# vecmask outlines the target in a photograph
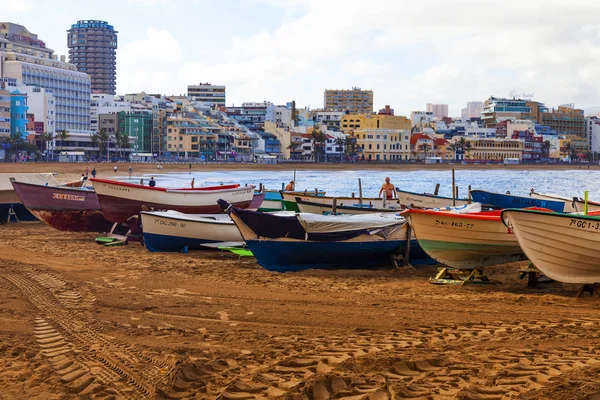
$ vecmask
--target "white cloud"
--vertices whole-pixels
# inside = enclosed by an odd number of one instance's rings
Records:
[[[537,99],[551,106],[573,102],[577,105],[598,105],[600,65],[600,31],[596,19],[600,11],[600,2],[546,0],[542,8],[537,1],[505,0],[499,5],[470,0],[434,0],[417,2],[411,1],[381,0],[368,3],[356,0],[255,0],[255,7],[278,7],[284,11],[284,17],[276,28],[263,30],[248,36],[235,35],[228,46],[207,59],[198,60],[192,49],[184,49],[167,30],[149,29],[145,38],[125,45],[119,51],[119,89],[136,90],[152,87],[156,91],[185,91],[186,84],[201,81],[228,84],[228,102],[271,100],[278,102],[294,99],[300,104],[321,106],[323,89],[327,87],[347,87],[358,85],[375,90],[376,108],[390,103],[401,114],[424,108],[427,102],[449,102],[451,111],[456,116],[467,101],[505,95],[512,89],[535,93]]]
[[[3,12],[12,13],[10,12],[19,13],[23,13],[28,12],[32,9],[32,5],[30,0],[25,0],[15,1],[7,0],[2,2],[1,7]]]

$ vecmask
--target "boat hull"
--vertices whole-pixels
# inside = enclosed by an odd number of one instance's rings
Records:
[[[262,207],[265,198],[265,194],[264,192],[262,193],[254,193],[252,200],[249,206],[248,205],[248,209],[253,210],[257,210]]]
[[[437,208],[468,205],[470,202],[466,199],[455,199],[439,196],[403,191],[396,189],[399,204],[405,208]]]
[[[565,206],[565,202],[552,200],[541,199],[530,197],[520,196],[490,192],[481,190],[471,190],[471,196],[473,201],[481,203],[484,207],[490,207],[496,209],[519,208],[527,208],[531,207],[544,208],[557,212],[564,212]]]
[[[390,264],[390,255],[403,250],[406,245],[406,240],[400,240],[368,242],[361,241],[343,242],[278,241],[247,240],[247,244],[261,266],[270,271],[283,272],[289,272],[310,269],[333,269],[337,268],[354,269],[372,268]]]
[[[530,196],[537,199],[542,200],[560,201],[564,201],[564,207],[563,212],[568,213],[583,212],[585,207],[585,202],[580,199],[573,199],[563,198],[558,196],[548,195],[532,192]],[[595,202],[588,202],[588,211],[593,211],[600,210],[600,204]]]
[[[226,217],[216,221],[191,215],[176,215],[180,213],[164,212],[141,212],[144,241],[145,247],[152,252],[174,252],[179,251],[185,247],[189,249],[200,249],[203,244],[223,242],[244,242],[238,229],[228,216],[224,215],[219,217]]]
[[[210,214],[221,213],[222,209],[217,205],[217,200],[223,199],[239,208],[245,209],[251,205],[254,193],[254,186],[240,187],[226,186],[222,189],[216,188],[205,189],[201,188],[184,190],[157,188],[104,180],[92,179],[104,217],[108,220],[114,222],[122,222],[146,209],[163,210],[172,210],[189,214]]]
[[[502,212],[502,218],[505,224],[512,229],[526,255],[538,269],[550,278],[560,282],[569,283],[591,284],[600,282],[600,218],[576,215],[571,215],[537,211],[508,209]]]
[[[441,263],[456,269],[471,269],[518,261],[525,259],[524,253],[520,247],[516,237],[504,226],[498,212],[493,213],[459,214],[420,210],[412,210],[406,214],[421,248],[432,258]]]
[[[12,181],[12,184],[22,203],[36,218],[56,229],[73,232],[105,232],[111,229],[112,224],[103,217],[96,193],[91,190],[66,187],[56,187]]]
[[[367,207],[349,206],[336,206],[336,214],[350,214],[354,215],[358,214],[379,213],[397,213],[401,211],[400,209],[380,209]],[[328,204],[322,204],[305,201],[298,199],[296,203],[299,211],[304,213],[325,214],[331,214],[333,211],[333,206]]]
[[[333,200],[335,198],[338,206],[358,206],[361,200],[357,197],[342,197],[320,196],[315,196],[314,194],[304,193],[295,193],[283,192],[282,195],[283,200],[286,210],[291,211],[299,212],[300,210],[297,203],[297,198],[301,199],[302,201],[332,206]],[[363,198],[363,205],[368,205],[373,208],[383,208],[383,200],[379,198]],[[396,204],[395,200],[390,201],[386,203],[390,204]]]

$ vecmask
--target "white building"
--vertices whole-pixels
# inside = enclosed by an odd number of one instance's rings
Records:
[[[427,103],[426,106],[426,112],[430,112],[432,113],[434,118],[439,118],[439,119],[443,118],[448,117],[448,105],[446,104],[437,104]]]
[[[90,113],[90,129],[94,132],[99,131],[99,123],[98,116],[102,114],[117,114],[121,111],[131,111],[131,104],[118,97],[115,98],[115,95],[107,94],[91,94]]]
[[[292,110],[284,106],[280,105],[268,104],[266,110],[265,121],[273,122],[278,126],[292,127]]]
[[[469,120],[469,116],[468,109],[466,108],[462,108],[461,111],[461,119],[462,121],[466,121]]]
[[[434,116],[433,112],[429,111],[412,111],[411,114],[411,119],[412,127],[414,127],[420,124],[424,124],[425,125],[434,120]]]
[[[344,112],[337,111],[321,110],[312,110],[311,113],[312,117],[317,124],[324,125],[326,126],[328,130],[339,131],[342,118],[346,115]]]
[[[588,146],[592,152],[600,152],[600,117],[587,117],[586,120],[586,137],[588,141]]]
[[[480,118],[483,110],[483,102],[477,101],[472,101],[467,103],[466,111],[466,115],[467,119],[474,118]]]
[[[470,124],[465,127],[465,136],[470,137],[476,137],[491,138],[496,137],[496,128],[488,128],[480,127],[475,124]]]
[[[30,86],[38,86],[52,92],[55,100],[56,109],[55,130],[66,130],[73,133],[83,133],[89,137],[90,121],[90,76],[78,71],[75,65],[65,62],[65,57],[61,56],[60,61],[52,50],[46,47],[45,43],[37,38],[37,35],[31,33],[24,27],[20,25],[6,22],[0,22],[0,77],[16,78],[18,84],[22,84]]]
[[[187,95],[194,100],[201,101],[207,103],[211,105],[222,106],[226,105],[226,85],[213,85],[209,83],[201,83],[197,85],[188,85],[187,90]]]

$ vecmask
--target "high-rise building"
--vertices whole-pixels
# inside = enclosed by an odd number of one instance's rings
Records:
[[[342,111],[351,114],[371,114],[373,111],[373,90],[362,90],[358,87],[354,87],[350,90],[325,90],[324,97],[324,106],[325,110],[338,111]]]
[[[91,89],[92,93],[97,93],[116,94],[116,65],[117,31],[115,31],[113,26],[104,21],[92,20],[80,20],[68,30],[69,61],[75,65],[77,69],[90,75],[91,79]]]
[[[55,105],[54,120],[49,120],[49,125],[53,124],[55,129],[68,131],[73,142],[79,141],[76,146],[81,148],[92,147],[89,130],[90,124],[90,78],[86,73],[77,71],[76,65],[65,62],[65,57],[58,58],[51,49],[23,26],[7,22],[0,22],[0,78],[12,78],[17,85],[36,86],[47,90],[53,94]],[[87,145],[81,142],[89,142]]]
[[[467,114],[467,119],[474,118],[480,118],[483,110],[483,102],[476,101],[472,101],[467,103],[467,108],[466,106]]]
[[[430,112],[433,113],[433,117],[436,118],[441,119],[447,117],[448,117],[448,105],[446,104],[437,104],[427,103],[426,106],[426,112]]]
[[[27,102],[27,95],[16,90],[11,93],[11,134],[15,135],[19,134],[22,139],[25,139],[27,135],[27,109],[28,111]]]
[[[201,101],[211,105],[222,106],[226,106],[226,86],[222,85],[213,85],[209,83],[201,83],[197,85],[188,85],[187,90],[187,95],[197,101]]]

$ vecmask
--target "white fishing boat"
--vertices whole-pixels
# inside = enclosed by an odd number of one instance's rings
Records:
[[[251,185],[247,186],[241,186],[237,184],[206,187],[174,189],[162,187],[153,187],[117,181],[96,178],[91,180],[99,201],[104,217],[111,222],[125,222],[128,218],[141,212],[144,208],[158,210],[172,210],[192,214],[205,214],[220,213],[221,209],[216,202],[220,199],[225,199],[241,208],[250,208],[253,199],[255,187]]]
[[[288,192],[282,192],[282,196],[286,210],[299,212],[300,210],[297,204],[297,199],[301,199],[302,201],[331,206],[333,203],[333,199],[336,199],[337,205],[340,206],[355,206],[375,208],[384,208],[384,200],[381,198],[363,198],[355,197],[321,196],[317,196],[313,193],[310,192],[301,194]],[[386,206],[398,205],[397,201],[394,199],[385,201]]]
[[[362,206],[360,204],[352,205],[336,205],[335,210],[335,214],[349,214],[353,215],[357,214],[382,213],[399,213],[402,209],[398,207],[375,208],[366,204]],[[334,213],[334,209],[333,204],[326,204],[310,201],[306,201],[296,197],[296,203],[299,211],[303,213],[324,214],[330,214]]]
[[[430,257],[443,264],[456,269],[472,269],[517,261],[525,259],[524,254],[520,247],[515,235],[510,232],[502,222],[499,211],[460,213],[460,210],[450,211],[443,211],[411,209],[401,213],[407,217],[420,246]],[[479,212],[482,207],[479,203]]]
[[[185,247],[189,249],[199,249],[203,244],[223,242],[244,242],[239,231],[231,219],[227,214],[186,214],[170,210],[168,211],[154,211],[141,213],[143,235],[146,248],[152,252],[170,252],[179,251]]]
[[[469,203],[469,199],[457,199],[453,200],[451,197],[447,197],[425,193],[417,193],[396,189],[397,197],[397,204],[402,207],[407,208],[440,208],[452,206],[461,206]]]
[[[551,194],[544,194],[536,192],[532,190],[530,194],[532,198],[543,200],[560,201],[564,201],[564,207],[563,212],[568,213],[583,212],[585,207],[585,200],[577,197],[569,198],[568,197]],[[600,210],[600,203],[588,200],[588,211]]]
[[[587,284],[600,283],[600,217],[522,209],[509,209],[502,211],[501,217],[505,225],[512,230],[525,254],[538,269],[550,278],[561,282]]]

